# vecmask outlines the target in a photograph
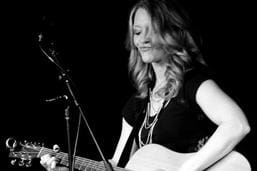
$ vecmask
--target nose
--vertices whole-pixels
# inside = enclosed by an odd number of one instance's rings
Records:
[[[141,34],[139,41],[141,45],[150,44],[151,42],[150,34],[148,33],[144,33],[146,34]]]

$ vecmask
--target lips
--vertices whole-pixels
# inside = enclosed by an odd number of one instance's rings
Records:
[[[146,52],[151,50],[153,48],[151,47],[141,47],[139,48],[141,52]]]

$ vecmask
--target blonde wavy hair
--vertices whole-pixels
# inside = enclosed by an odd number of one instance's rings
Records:
[[[158,44],[157,46],[163,49],[166,53],[168,58],[167,67],[165,74],[167,82],[166,86],[162,88],[158,91],[158,94],[168,100],[174,97],[178,94],[179,90],[183,83],[183,78],[185,71],[191,68],[194,62],[198,62],[205,64],[201,54],[190,32],[190,22],[187,15],[178,4],[170,0],[169,1],[163,0],[142,0],[134,5],[130,12],[128,33],[126,42],[128,50],[130,51],[129,64],[128,62],[129,73],[133,84],[137,90],[140,98],[145,98],[148,96],[150,89],[155,83],[155,75],[151,64],[144,63],[137,48],[134,43],[133,36],[133,24],[136,11],[140,8],[145,9],[151,17],[153,29],[159,34],[160,40],[159,42],[152,42]]]

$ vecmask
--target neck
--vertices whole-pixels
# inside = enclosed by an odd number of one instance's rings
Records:
[[[166,70],[166,66],[158,63],[152,63],[153,69],[155,73],[156,79],[155,85],[154,88],[158,87],[164,83],[165,82],[166,82],[165,72]]]

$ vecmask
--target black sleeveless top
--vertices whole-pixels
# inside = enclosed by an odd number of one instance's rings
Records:
[[[152,143],[156,143],[164,146],[174,151],[181,152],[194,152],[199,150],[205,143],[216,128],[216,125],[208,119],[199,106],[196,102],[196,94],[197,90],[201,84],[205,81],[209,79],[214,79],[214,75],[205,67],[201,66],[202,67],[195,68],[185,73],[184,83],[176,97],[171,99],[164,109],[162,109],[159,114],[159,118],[153,130],[152,139]],[[123,109],[123,116],[128,123],[133,127],[139,115],[145,115],[145,110],[139,110],[145,108],[148,100],[148,98],[144,99],[140,99],[134,93],[131,97],[126,104]],[[145,140],[147,136],[147,131],[143,131],[141,135],[141,139]],[[136,136],[136,141],[138,145],[138,141],[139,136]]]

